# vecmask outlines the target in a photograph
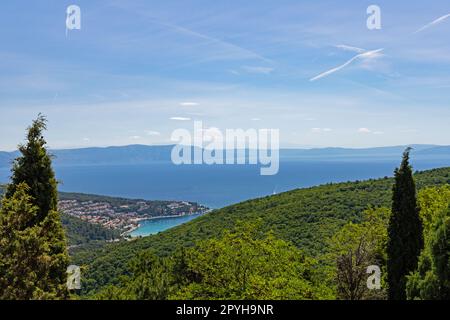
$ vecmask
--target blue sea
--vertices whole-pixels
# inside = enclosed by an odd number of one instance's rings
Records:
[[[342,182],[391,176],[399,161],[389,160],[381,160],[377,161],[360,159],[344,161],[285,161],[280,163],[280,172],[274,176],[260,176],[259,166],[242,165],[218,166],[197,165],[177,166],[167,163],[143,165],[55,166],[60,191],[85,193],[130,198],[153,200],[181,200],[198,202],[212,208],[219,208],[249,199],[261,197],[294,189],[313,186],[333,182]],[[450,166],[450,159],[433,161],[414,161],[414,170],[422,170]],[[0,182],[7,182],[10,174],[9,168],[0,168]]]
[[[69,192],[75,192],[151,200],[179,200],[194,201],[212,208],[219,208],[246,200],[261,197],[294,189],[308,187],[333,182],[342,182],[392,176],[398,161],[388,160],[356,159],[358,160],[322,161],[281,161],[279,174],[272,176],[260,176],[260,166],[241,165],[221,166],[194,165],[190,166],[178,166],[168,163],[141,165],[59,166],[55,167],[57,177],[60,182],[59,190]],[[137,230],[133,235],[145,235],[156,232],[161,231],[187,221],[187,217],[182,217],[169,220],[156,220],[145,223],[142,230]],[[422,170],[450,166],[450,159],[446,160],[422,161],[414,161],[414,170]],[[9,169],[0,167],[0,182],[7,182],[9,174]]]
[[[129,234],[133,237],[146,236],[156,234],[160,232],[190,221],[196,218],[201,215],[195,214],[197,215],[193,215],[178,217],[154,219],[148,220],[141,222],[140,226],[141,227]]]

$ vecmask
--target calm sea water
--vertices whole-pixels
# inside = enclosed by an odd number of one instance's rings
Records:
[[[250,199],[299,188],[307,187],[332,182],[341,182],[391,176],[399,161],[381,161],[359,160],[357,161],[317,161],[281,162],[279,174],[272,176],[260,176],[258,166],[208,166],[204,165],[196,166],[177,166],[170,164],[112,166],[71,166],[55,167],[57,177],[60,182],[59,190],[69,192],[76,192],[152,200],[178,200],[195,201],[213,208],[217,208]],[[414,170],[420,170],[450,166],[450,160],[414,162]],[[0,182],[7,182],[10,174],[8,168],[0,168]]]
[[[168,218],[154,219],[141,222],[141,227],[129,234],[133,237],[146,236],[156,234],[160,232],[190,221],[198,217],[200,215],[191,215],[189,216],[178,217]]]
[[[356,161],[314,161],[280,162],[280,172],[274,176],[260,176],[258,166],[176,166],[168,163],[164,164],[111,166],[73,166],[55,167],[58,180],[62,182],[59,186],[60,191],[76,192],[152,200],[180,200],[195,201],[213,208],[220,208],[231,204],[280,192],[332,182],[340,182],[382,177],[392,175],[399,161],[387,160],[374,161],[370,159],[360,159]],[[142,229],[136,231],[135,235],[143,235],[164,230],[187,221],[187,217],[149,221],[143,225]],[[433,161],[414,161],[414,169],[419,170],[450,166],[450,159]],[[9,174],[9,169],[3,168],[0,172],[0,182],[7,182]]]

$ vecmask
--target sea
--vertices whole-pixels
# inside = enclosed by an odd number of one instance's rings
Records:
[[[138,199],[155,200],[173,200],[194,201],[213,209],[223,207],[250,199],[262,197],[290,190],[331,183],[380,178],[393,175],[394,169],[399,165],[398,160],[379,160],[358,158],[354,159],[321,161],[319,160],[281,161],[279,173],[273,176],[260,176],[260,166],[246,165],[193,165],[177,166],[170,163],[160,163],[140,165],[95,165],[73,166],[56,166],[55,170],[59,184],[59,191],[85,193]],[[134,236],[153,234],[186,222],[197,216],[151,220],[144,222],[141,227],[133,232]],[[414,170],[422,170],[450,166],[450,159],[442,160],[426,160],[414,162]],[[9,168],[0,168],[0,182],[7,182],[10,174]]]

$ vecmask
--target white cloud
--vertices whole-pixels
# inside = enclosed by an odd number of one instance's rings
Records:
[[[133,140],[137,140],[141,139],[141,137],[137,135],[133,136],[130,136],[129,139]]]
[[[367,128],[359,128],[358,131],[360,133],[365,133],[363,134],[371,133],[371,130]]]
[[[182,117],[171,117],[170,120],[179,121],[190,121],[191,119],[192,118]]]
[[[182,102],[181,101],[180,106],[186,107],[190,107],[197,106],[200,104],[196,102]]]
[[[381,131],[376,131],[372,133],[375,135],[382,135],[385,133]]]
[[[261,121],[261,119],[259,118],[252,118],[251,121]]]

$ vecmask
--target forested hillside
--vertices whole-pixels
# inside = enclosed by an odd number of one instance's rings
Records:
[[[83,289],[85,293],[95,291],[105,285],[118,283],[118,276],[129,273],[128,262],[139,252],[146,249],[151,249],[160,256],[166,256],[172,253],[179,247],[191,246],[199,240],[218,237],[225,231],[231,229],[244,222],[251,222],[261,219],[262,228],[267,231],[272,230],[276,236],[293,244],[312,257],[316,257],[325,252],[327,241],[345,224],[349,222],[361,222],[363,211],[370,207],[390,207],[393,179],[389,178],[384,179],[333,184],[304,189],[295,190],[281,194],[245,202],[215,211],[186,224],[156,235],[125,243],[108,245],[97,250],[80,250],[72,258],[73,263],[88,266],[87,271],[84,275]],[[415,173],[418,189],[428,186],[442,185],[450,183],[450,167]]]

